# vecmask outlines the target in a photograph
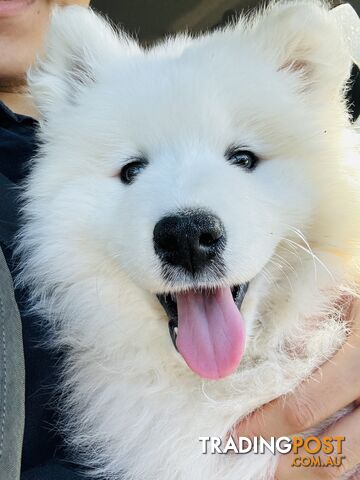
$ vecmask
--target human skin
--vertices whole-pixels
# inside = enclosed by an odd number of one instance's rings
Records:
[[[344,348],[336,354],[334,358],[326,363],[292,394],[273,401],[262,408],[245,421],[237,425],[235,434],[243,436],[278,436],[287,435],[305,430],[329,417],[340,408],[353,402],[358,408],[329,428],[328,435],[345,435],[344,451],[347,457],[343,468],[347,470],[360,461],[360,319],[360,306],[355,304],[349,319],[353,325],[353,332]],[[75,4],[87,6],[89,1],[83,0],[55,2],[50,0],[12,0],[13,4],[18,3],[18,10],[9,13],[4,7],[10,0],[0,0],[0,99],[15,112],[37,117],[38,113],[26,93],[26,71],[41,51],[49,23],[51,10],[55,3],[62,5]],[[286,455],[281,458],[277,474],[277,480],[308,480],[338,478],[343,473],[343,469],[330,468],[322,469],[297,468],[291,467],[291,455]]]
[[[29,67],[33,62],[37,54],[41,53],[50,18],[50,13],[55,3],[62,5],[77,4],[85,6],[89,4],[89,0],[65,0],[58,3],[51,0],[0,0],[0,99],[10,108],[18,113],[31,115],[36,117],[37,113],[31,101],[26,94],[26,73]]]
[[[360,463],[360,301],[357,299],[349,313],[348,320],[352,332],[343,348],[336,353],[334,357],[324,364],[307,380],[302,383],[293,393],[275,400],[264,406],[249,417],[237,425],[232,433],[233,437],[242,436],[250,437],[261,436],[265,438],[287,436],[308,430],[327,419],[342,408],[352,404],[354,408],[352,412],[343,417],[328,428],[319,436],[344,436],[343,449],[344,460],[341,467],[332,466],[327,468],[311,467],[293,467],[294,453],[281,456],[276,475],[276,480],[330,480],[339,478]],[[305,457],[310,455],[303,450],[299,450],[299,455]],[[360,480],[360,471],[350,480]],[[325,459],[326,455],[320,453],[321,460]]]

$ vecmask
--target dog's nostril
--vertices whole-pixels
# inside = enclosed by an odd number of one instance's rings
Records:
[[[208,232],[200,234],[199,241],[200,246],[206,247],[210,247],[215,246],[220,240],[222,236],[219,232],[213,231],[215,232]]]
[[[167,216],[161,219],[155,226],[153,235],[154,247],[156,253],[164,263],[183,268],[193,275],[207,266],[217,257],[220,257],[225,245],[225,230],[223,225],[219,218],[212,214],[204,210],[187,210],[178,212],[176,215]]]

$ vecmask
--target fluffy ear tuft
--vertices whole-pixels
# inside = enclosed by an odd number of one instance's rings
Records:
[[[274,2],[259,16],[254,19],[250,30],[256,37],[262,48],[272,55],[280,70],[285,69],[291,72],[300,72],[304,88],[311,89],[316,89],[317,93],[323,92],[326,96],[339,94],[342,90],[350,75],[351,63],[351,56],[340,28],[325,2],[314,0],[283,0]]]
[[[78,6],[56,7],[53,13],[48,35],[45,44],[45,51],[28,73],[28,81],[31,94],[43,118],[67,105],[76,103],[76,98],[84,87],[88,86],[98,78],[105,61],[125,52],[129,53],[139,48],[137,44],[125,35],[117,33],[105,20],[90,9]]]

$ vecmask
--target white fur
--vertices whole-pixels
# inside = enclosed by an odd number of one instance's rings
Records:
[[[344,101],[344,87],[350,71],[350,56],[327,6],[312,0],[274,3],[268,9],[223,30],[193,38],[182,34],[145,51],[132,40],[115,32],[96,14],[76,6],[55,11],[45,56],[29,74],[30,90],[43,116],[40,132],[41,146],[26,188],[25,223],[19,244],[25,266],[19,281],[32,284],[35,307],[42,312],[53,334],[51,342],[65,350],[63,414],[68,436],[86,465],[93,465],[107,478],[134,480],[239,480],[271,479],[276,459],[266,455],[202,455],[198,436],[216,435],[224,437],[234,422],[264,403],[291,390],[344,343],[347,327],[337,300],[356,293],[360,240],[359,143],[349,124]],[[191,372],[170,341],[165,313],[153,293],[191,288],[190,284],[163,281],[152,243],[153,225],[164,215],[180,207],[207,207],[219,216],[227,229],[228,243],[225,254],[228,285],[252,280],[242,308],[248,331],[246,353],[236,373],[220,381],[204,381]],[[258,168],[250,173],[228,164],[223,155],[230,144],[246,145],[262,158]],[[122,185],[117,175],[128,159],[141,153],[151,162],[131,186]]]

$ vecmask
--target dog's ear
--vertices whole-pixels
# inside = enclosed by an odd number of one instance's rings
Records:
[[[116,32],[104,19],[89,9],[78,6],[56,7],[53,12],[50,26],[46,41],[44,54],[38,59],[28,73],[28,81],[30,92],[41,115],[46,119],[50,114],[58,112],[66,106],[76,103],[78,96],[82,90],[95,82],[101,73],[105,63],[109,60],[139,49],[136,43],[124,34]]]
[[[335,17],[324,2],[313,0],[284,0],[274,2],[258,16],[254,19],[250,29],[256,40],[268,55],[272,55],[278,70],[285,70],[298,75],[303,89],[316,90],[321,96],[321,91],[326,96],[340,94],[349,77],[351,69],[351,58],[350,51]]]

